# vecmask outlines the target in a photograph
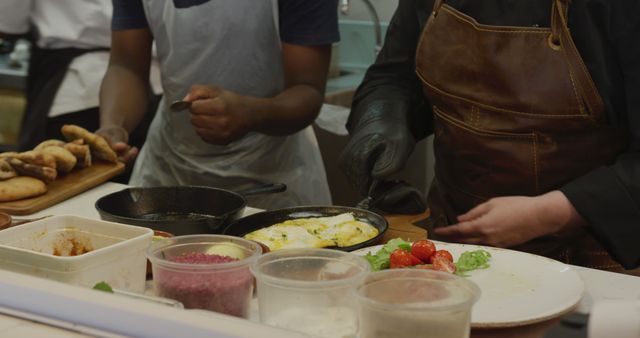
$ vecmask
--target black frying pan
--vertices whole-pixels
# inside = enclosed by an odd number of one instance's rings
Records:
[[[384,217],[374,212],[368,210],[356,208],[339,206],[304,206],[261,212],[241,218],[231,223],[224,229],[223,234],[231,235],[241,237],[253,231],[292,219],[300,218],[321,217],[333,216],[344,213],[352,213],[356,219],[370,224],[377,228],[379,232],[377,236],[367,241],[354,245],[346,247],[332,247],[330,248],[346,251],[351,251],[376,244],[380,241],[382,237],[388,228],[388,223]]]
[[[285,184],[267,184],[258,187],[238,192],[209,187],[198,186],[152,187],[145,188],[141,187],[128,188],[105,196],[96,201],[95,206],[103,220],[142,226],[171,233],[175,235],[181,235],[207,233],[219,233],[225,225],[241,216],[247,204],[245,196],[286,191]]]

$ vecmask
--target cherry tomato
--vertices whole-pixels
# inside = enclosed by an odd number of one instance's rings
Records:
[[[418,240],[412,244],[411,251],[412,254],[424,262],[429,263],[432,255],[436,252],[436,248],[434,243],[428,240]]]
[[[397,268],[408,267],[413,266],[419,264],[423,264],[418,258],[414,256],[409,252],[405,250],[401,249],[395,249],[390,256],[390,268]]]
[[[431,259],[433,260],[436,257],[442,257],[447,259],[448,261],[453,262],[453,257],[451,253],[449,251],[445,250],[437,250],[433,255]]]
[[[456,271],[456,268],[453,262],[449,261],[447,258],[441,257],[433,257],[432,262],[434,269],[434,270],[452,273]]]

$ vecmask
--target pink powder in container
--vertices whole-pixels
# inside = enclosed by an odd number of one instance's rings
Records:
[[[259,245],[254,242],[231,236],[217,235],[191,235],[168,238],[153,244],[148,251],[148,257],[152,263],[155,291],[158,296],[174,299],[182,302],[185,308],[193,308],[209,310],[239,317],[247,318],[254,285],[254,279],[249,269],[250,265],[258,258],[262,251]],[[232,247],[233,258],[224,254],[210,253],[211,249],[220,246],[227,248]]]

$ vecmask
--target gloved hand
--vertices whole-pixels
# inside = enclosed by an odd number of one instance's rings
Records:
[[[351,130],[351,137],[340,157],[339,162],[340,167],[351,183],[363,196],[367,196],[373,180],[381,180],[401,170],[404,166],[406,161],[413,150],[416,142],[409,128],[406,114],[407,108],[405,102],[379,100],[368,104],[364,113]]]
[[[369,207],[381,211],[392,214],[420,214],[426,210],[425,198],[419,190],[403,181],[395,181],[386,181],[378,182],[371,193]]]

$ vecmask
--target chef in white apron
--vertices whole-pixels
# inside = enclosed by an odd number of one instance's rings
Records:
[[[148,27],[156,44],[158,58],[160,62],[164,97],[134,167],[130,185],[139,186],[205,185],[237,191],[268,182],[283,182],[289,187],[285,193],[260,196],[249,200],[251,206],[269,209],[308,204],[330,204],[331,200],[324,167],[316,139],[310,125],[298,132],[285,136],[271,136],[253,131],[227,145],[216,145],[205,142],[196,132],[189,111],[172,112],[169,108],[170,102],[184,98],[193,84],[212,85],[244,96],[271,98],[285,90],[285,78],[280,29],[285,15],[290,15],[294,7],[308,17],[297,18],[297,22],[312,21],[313,8],[327,7],[312,0],[172,0],[115,0],[114,5],[114,34],[120,29],[138,29]],[[103,115],[101,129],[120,127],[129,128],[132,122],[120,122],[110,116],[118,105],[117,100],[126,93],[108,85],[114,78],[108,71],[103,84]],[[329,45],[337,39],[336,0],[325,1],[332,7],[332,33],[317,37],[320,41],[310,40],[308,44]],[[146,22],[137,22],[127,13],[142,5]]]

